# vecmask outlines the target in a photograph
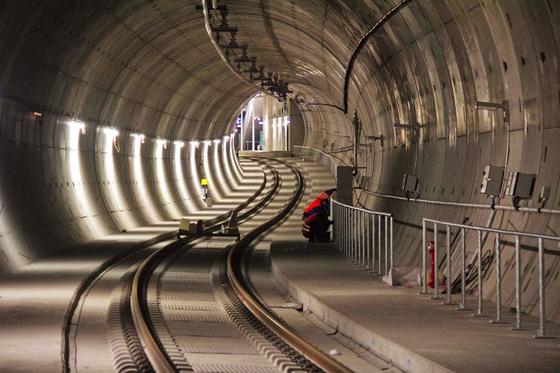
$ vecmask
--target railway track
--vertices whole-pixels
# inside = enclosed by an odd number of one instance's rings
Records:
[[[236,242],[224,237],[211,237],[211,233],[219,229],[224,220],[222,216],[214,219],[203,236],[193,236],[179,240],[162,240],[151,247],[122,258],[99,275],[105,276],[112,271],[119,280],[111,289],[107,336],[112,354],[112,369],[121,372],[144,371],[170,372],[181,371],[212,372],[243,372],[348,371],[345,367],[297,336],[262,303],[247,284],[244,275],[249,246],[291,213],[303,193],[304,181],[299,171],[281,160],[271,161],[276,167],[267,167],[265,181],[250,199],[236,209],[241,223],[248,222],[252,229]],[[276,168],[290,169],[297,181],[296,191],[285,201],[275,201],[282,181]],[[255,226],[249,223],[265,209],[275,209],[271,218]],[[64,365],[66,371],[78,370],[80,366],[69,351]]]

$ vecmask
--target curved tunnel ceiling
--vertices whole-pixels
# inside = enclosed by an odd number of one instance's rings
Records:
[[[10,2],[3,12],[3,73],[0,87],[5,96],[25,101],[35,107],[170,138],[204,138],[221,134],[236,111],[255,91],[231,73],[217,55],[205,30],[202,12],[194,8],[199,1],[114,1],[69,3],[68,2]],[[436,136],[452,131],[458,134],[467,130],[473,114],[463,107],[476,99],[503,96],[504,83],[520,85],[520,81],[503,82],[502,65],[514,72],[520,68],[520,57],[515,52],[514,36],[536,41],[526,46],[541,50],[556,48],[537,36],[540,32],[554,35],[558,31],[549,15],[551,3],[455,1],[413,1],[374,36],[358,59],[350,86],[350,109],[358,108],[367,123],[391,110],[393,119],[435,123],[429,132]],[[238,41],[249,44],[249,53],[258,57],[257,63],[281,75],[308,102],[321,102],[342,106],[344,73],[352,50],[363,34],[394,5],[397,1],[366,1],[362,2],[326,1],[291,2],[251,0],[227,2],[230,24],[238,26]],[[524,53],[523,61],[538,62],[539,52]],[[539,30],[528,27],[519,36],[517,25],[539,25]]]

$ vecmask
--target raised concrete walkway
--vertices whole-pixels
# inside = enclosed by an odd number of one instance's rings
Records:
[[[537,326],[537,319],[525,315],[523,320],[528,329],[524,331],[511,331],[511,325],[495,325],[489,323],[490,317],[482,318],[471,317],[471,312],[457,312],[455,306],[443,305],[439,302],[418,294],[419,289],[388,286],[375,276],[355,265],[343,256],[333,244],[308,244],[300,242],[273,242],[271,250],[272,271],[280,284],[291,296],[304,305],[304,309],[311,312],[337,330],[404,371],[417,372],[455,371],[460,372],[560,372],[560,339],[538,340],[532,338]],[[552,335],[560,336],[560,327],[556,324],[548,326]],[[491,303],[486,303],[488,315],[492,315]],[[504,318],[512,320],[514,315],[508,314]],[[474,299],[469,305],[474,306]]]

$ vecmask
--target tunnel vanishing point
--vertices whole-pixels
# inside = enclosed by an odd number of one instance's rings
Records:
[[[0,6],[0,372],[378,372],[559,372],[560,364],[560,0],[6,0]],[[336,188],[330,198],[320,192]]]

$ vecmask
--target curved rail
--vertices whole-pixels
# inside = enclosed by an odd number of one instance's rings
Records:
[[[146,302],[147,288],[151,277],[155,269],[164,259],[189,243],[201,237],[201,234],[176,241],[169,245],[167,245],[151,254],[140,266],[133,277],[130,303],[133,321],[143,348],[150,363],[157,372],[173,372],[176,370],[172,361],[166,352],[158,338],[154,327],[151,322]],[[277,192],[280,186],[279,173],[275,170],[271,168],[274,179],[273,186],[271,190],[264,199],[238,217],[240,220],[245,219],[252,215],[272,199]],[[204,235],[210,233],[219,229],[221,223],[216,223],[204,231]],[[246,207],[257,198],[257,193],[255,193],[249,202],[244,203],[242,207]],[[259,189],[259,194],[263,190],[266,183],[266,176],[265,182]],[[235,210],[239,211],[238,207]]]
[[[175,231],[169,231],[156,236],[151,239],[141,242],[118,254],[104,262],[92,271],[87,277],[83,279],[74,293],[70,301],[65,315],[62,329],[61,348],[61,355],[62,371],[68,373],[71,371],[70,366],[71,335],[74,324],[73,321],[78,307],[91,285],[107,271],[141,250],[161,242],[172,239],[177,236]],[[238,211],[250,205],[262,192],[266,185],[267,179],[265,174],[262,182],[258,189],[245,201],[241,204],[234,209]],[[206,230],[211,231],[219,228],[221,224],[230,216],[229,212],[211,219],[210,221],[213,225]],[[183,246],[193,240],[191,236],[190,238],[178,240],[172,244],[179,244]],[[256,161],[261,162],[260,160],[255,159]]]
[[[230,249],[227,259],[227,275],[234,290],[243,303],[253,314],[256,318],[295,350],[318,367],[327,372],[350,372],[349,369],[302,338],[281,321],[268,310],[266,306],[261,303],[258,298],[250,289],[243,275],[242,267],[244,262],[243,257],[245,256],[248,246],[259,236],[283,220],[297,205],[303,195],[304,187],[304,181],[300,172],[292,166],[284,162],[281,162],[288,166],[296,176],[297,180],[297,187],[296,192],[290,201],[275,217],[253,230],[245,236]]]

